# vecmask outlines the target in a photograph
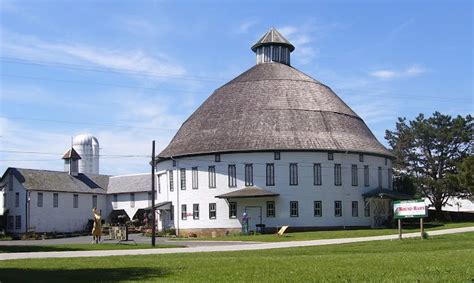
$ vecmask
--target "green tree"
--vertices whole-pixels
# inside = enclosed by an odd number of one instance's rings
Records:
[[[436,210],[438,218],[442,218],[441,207],[446,204],[450,197],[468,197],[473,193],[457,181],[453,181],[452,176],[458,176],[458,164],[472,154],[473,119],[469,114],[465,117],[459,116],[453,118],[435,111],[432,117],[426,118],[422,113],[414,120],[407,123],[405,118],[399,118],[394,131],[387,130],[385,137],[391,147],[396,158],[394,162],[394,169],[399,172],[403,172],[411,176],[419,193],[430,200]]]
[[[464,160],[457,165],[457,174],[451,176],[452,182],[472,197],[474,194],[474,156],[471,155],[463,159]]]
[[[407,174],[402,172],[394,171],[394,190],[413,196],[415,196],[416,192],[416,188],[414,182],[413,177]]]

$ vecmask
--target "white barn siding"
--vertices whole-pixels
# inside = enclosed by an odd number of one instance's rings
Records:
[[[359,154],[343,153],[334,153],[334,160],[328,160],[328,152],[281,152],[281,160],[274,160],[274,152],[257,152],[249,153],[221,154],[221,162],[214,162],[215,155],[186,157],[178,159],[177,166],[173,168],[171,159],[157,164],[157,173],[167,173],[160,178],[161,191],[158,197],[159,201],[172,201],[175,211],[175,226],[179,225],[180,229],[227,228],[241,228],[240,218],[246,206],[261,206],[263,223],[268,227],[287,225],[297,227],[368,226],[373,224],[372,217],[364,217],[364,201],[361,195],[366,192],[378,187],[378,167],[382,167],[382,188],[389,188],[388,170],[392,166],[389,158],[385,166],[385,158],[371,155],[364,155],[364,162],[359,162]],[[226,200],[216,198],[214,196],[245,188],[244,169],[244,163],[253,163],[254,186],[275,192],[281,196],[270,198],[238,199],[230,200],[237,202],[237,219],[229,219],[229,207]],[[181,220],[181,204],[187,204],[187,214],[191,215],[195,202],[200,204],[200,215],[199,220],[194,220],[192,216],[188,216],[186,220]],[[228,164],[236,164],[237,178],[237,188],[228,188]],[[266,163],[275,163],[275,186],[266,186]],[[298,163],[298,186],[289,186],[289,163]],[[322,186],[314,186],[313,181],[313,163],[321,163],[322,169]],[[342,164],[342,186],[334,186],[334,164]],[[208,188],[208,166],[216,166],[216,188]],[[274,200],[276,207],[276,218],[266,218],[266,204],[267,200]],[[192,167],[198,167],[199,173],[199,189],[192,190]],[[351,164],[356,164],[358,168],[358,186],[351,186]],[[299,217],[290,217],[290,201],[299,201]],[[343,202],[343,217],[336,217],[334,213],[334,203],[338,200]],[[313,211],[314,201],[322,201],[322,217],[314,217]],[[186,190],[180,190],[180,168],[186,168]],[[209,203],[217,203],[217,219],[213,220],[209,219]],[[369,166],[370,186],[364,186],[364,164]],[[352,217],[352,201],[358,201],[358,217]],[[169,170],[173,170],[174,184],[174,191],[169,190]]]
[[[94,194],[90,194],[66,192],[58,192],[58,207],[53,207],[53,195],[55,192],[49,191],[43,192],[43,206],[38,208],[38,191],[32,191],[30,196],[31,202],[29,220],[30,218],[30,230],[37,232],[73,232],[84,231],[89,219],[92,219],[92,199]],[[105,195],[101,194],[97,194],[97,209],[102,211],[102,218],[106,218],[106,202],[107,200]],[[73,200],[76,193],[78,196],[78,208],[73,208]]]
[[[114,194],[107,194],[107,205],[109,214],[114,210],[122,210],[122,209],[126,212],[130,219],[133,219],[136,213],[139,209],[143,209],[151,206],[151,199],[149,202],[148,192],[134,192],[135,198],[135,202],[134,207],[131,207],[131,198],[130,193],[117,193],[117,203],[114,203]]]
[[[5,190],[6,205],[6,209],[8,209],[7,216],[8,218],[7,222],[11,221],[13,219],[13,228],[9,227],[8,223],[7,224],[6,231],[10,233],[17,234],[24,233],[26,230],[25,217],[26,213],[25,209],[26,197],[26,190],[16,178],[14,178],[12,174],[9,174],[8,179],[8,184]],[[20,216],[21,220],[21,224],[19,228],[17,225],[17,216]],[[20,194],[19,195],[19,202],[17,207],[16,203],[16,193]]]

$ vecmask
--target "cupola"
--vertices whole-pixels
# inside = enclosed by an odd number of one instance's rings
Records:
[[[288,65],[290,65],[290,53],[296,48],[274,28],[271,28],[263,37],[254,44],[251,48],[256,54],[257,60],[257,64],[273,62],[276,62]]]
[[[79,169],[78,162],[81,158],[81,156],[77,153],[75,149],[71,147],[63,156],[62,159],[64,159],[64,170],[65,172],[69,172],[69,174],[73,176],[77,176],[78,174]]]

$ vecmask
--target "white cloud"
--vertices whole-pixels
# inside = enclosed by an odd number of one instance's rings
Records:
[[[242,34],[246,33],[253,27],[258,24],[258,20],[254,19],[250,19],[243,21],[235,30],[235,32],[238,34]]]
[[[386,79],[392,78],[398,75],[396,72],[389,70],[379,70],[377,71],[371,72],[370,74],[375,77]]]
[[[133,50],[112,49],[107,47],[98,47],[84,44],[64,42],[55,42],[42,40],[35,37],[26,35],[13,33],[1,29],[2,35],[1,53],[5,57],[16,57],[25,58],[30,60],[51,61],[62,63],[80,63],[87,62],[101,67],[131,71],[131,73],[160,75],[173,76],[181,76],[185,74],[186,70],[167,56],[163,54],[148,54],[144,51],[139,49]]]
[[[404,77],[412,77],[421,75],[429,71],[425,68],[419,65],[412,65],[402,70],[398,70],[384,69],[373,71],[369,73],[371,76],[382,79],[390,79]]]

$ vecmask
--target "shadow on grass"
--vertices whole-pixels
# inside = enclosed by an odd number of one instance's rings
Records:
[[[0,253],[9,253],[30,252],[45,252],[66,251],[79,251],[84,249],[68,247],[48,246],[47,245],[43,246],[34,246],[17,245],[15,246],[0,246]]]
[[[410,230],[415,230],[420,229],[420,223],[418,222],[414,222],[410,223],[402,223],[403,229]],[[424,225],[423,225],[425,229],[432,228],[442,227],[445,226],[444,224],[440,223],[424,223]]]
[[[38,269],[2,268],[0,270],[0,281],[3,282],[96,282],[141,281],[162,278],[170,274],[169,270],[162,268],[151,268],[135,267],[133,268],[94,268],[72,269],[68,270],[62,269]]]

